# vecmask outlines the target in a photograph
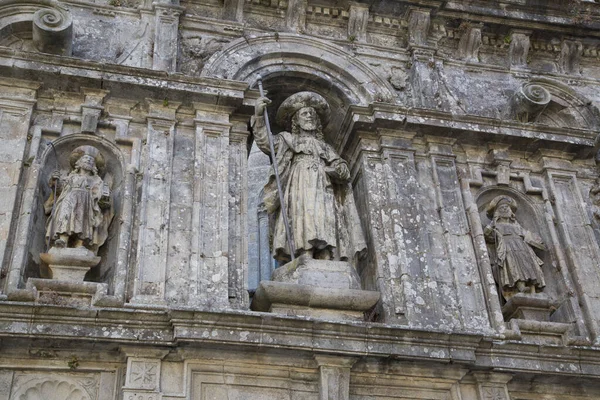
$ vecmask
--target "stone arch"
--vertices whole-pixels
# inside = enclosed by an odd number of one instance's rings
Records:
[[[289,95],[302,90],[313,90],[326,98],[331,106],[332,112],[329,128],[325,130],[326,136],[331,127],[340,128],[349,105],[368,106],[374,102],[385,102],[394,103],[398,101],[396,92],[390,83],[377,74],[354,54],[330,42],[313,37],[288,33],[274,33],[248,37],[242,37],[231,42],[220,51],[212,55],[203,68],[201,76],[213,78],[243,81],[255,88],[259,78],[262,78],[264,86],[273,102],[270,110],[276,110],[279,104]],[[273,123],[275,118],[270,118]]]
[[[396,93],[391,85],[372,71],[367,65],[350,52],[321,39],[296,34],[278,33],[248,38],[241,38],[233,41],[225,48],[211,57],[202,71],[202,76],[247,81],[252,88],[260,77],[266,78],[272,75],[278,76],[311,78],[329,83],[330,87],[334,87],[352,104],[366,105],[375,101],[393,101]]]
[[[125,171],[125,164],[124,157],[120,149],[113,143],[104,138],[92,135],[82,134],[72,134],[58,138],[46,147],[39,159],[38,167],[39,171],[37,182],[37,194],[31,211],[36,217],[30,230],[29,249],[26,268],[24,272],[24,278],[40,276],[44,277],[45,271],[39,257],[39,253],[46,251],[45,224],[47,218],[43,209],[43,204],[50,195],[51,190],[47,184],[52,173],[56,169],[64,171],[70,170],[69,159],[69,154],[76,148],[83,145],[90,145],[95,147],[104,155],[105,165],[103,176],[103,180],[111,179],[111,197],[113,202],[114,216],[110,225],[106,243],[100,248],[98,255],[102,257],[101,263],[86,274],[86,280],[91,281],[108,283],[111,291],[113,284],[111,277],[116,267],[117,254],[119,245],[118,241],[121,224],[118,223],[122,209]]]
[[[339,129],[350,105],[367,106],[374,102],[395,102],[396,94],[390,83],[380,77],[352,53],[318,38],[288,33],[276,33],[247,38],[242,38],[232,41],[229,45],[209,59],[202,72],[201,76],[246,81],[251,87],[255,87],[260,76],[273,103],[270,109],[275,110],[282,101],[291,94],[303,90],[315,91],[327,99],[331,106],[332,112],[330,124],[325,130],[326,136],[330,136],[332,129]]]

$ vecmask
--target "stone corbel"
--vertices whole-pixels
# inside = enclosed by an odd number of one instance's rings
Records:
[[[569,74],[579,74],[580,64],[581,59],[583,51],[583,46],[580,41],[568,40],[563,40],[561,47],[561,51],[559,60],[559,64],[561,72]]]
[[[481,45],[482,41],[482,36],[481,32],[482,28],[481,24],[475,24],[467,27],[461,37],[459,42],[458,53],[459,58],[468,62],[479,62],[479,49]]]
[[[288,31],[296,33],[301,33],[305,30],[306,24],[306,12],[308,3],[307,0],[289,0],[288,2],[286,14],[286,26]]]
[[[239,22],[243,22],[244,10],[243,11],[245,0],[224,0],[223,17],[225,19]]]
[[[511,69],[513,67],[526,67],[528,63],[528,56],[530,48],[530,39],[531,31],[517,30],[513,30],[510,34],[510,38],[511,40],[509,50],[509,55]]]
[[[70,56],[72,53],[73,29],[73,22],[69,11],[65,8],[59,6],[55,8],[46,8],[38,10],[33,17],[32,31],[34,46],[41,52],[66,56]]]
[[[427,41],[430,27],[430,10],[415,9],[411,9],[409,13],[408,21],[409,41],[410,45],[420,45],[422,46],[427,45]]]
[[[350,3],[350,7],[348,25],[348,37],[355,40],[362,42],[366,41],[366,35],[369,13],[369,8],[368,4],[358,3]]]

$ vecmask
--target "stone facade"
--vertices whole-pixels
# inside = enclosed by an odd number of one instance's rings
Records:
[[[595,399],[600,397],[600,171],[597,166],[600,122],[600,4],[590,0],[488,1],[394,0],[365,3],[323,0],[0,0],[0,400],[177,400],[372,400],[417,399],[462,400]],[[351,190],[368,248],[350,272],[356,302],[372,295],[378,304],[364,312],[332,304],[327,266],[305,281],[296,306],[257,306],[261,287],[270,287],[280,274],[269,250],[270,222],[262,200],[270,159],[257,149],[250,123],[259,95],[259,79],[268,93],[271,117],[286,97],[304,90],[320,94],[332,110],[323,138],[348,165]],[[58,194],[49,183],[76,170],[70,156],[83,146],[103,155],[93,182],[83,187],[107,218],[88,224],[107,233],[102,242],[69,230],[65,249],[92,253],[57,257],[54,234],[47,238]],[[507,269],[529,267],[537,278],[514,278],[506,278]],[[56,212],[63,217],[78,215],[84,196],[78,205]],[[274,133],[286,129],[273,123]],[[57,275],[56,265],[68,271]]]

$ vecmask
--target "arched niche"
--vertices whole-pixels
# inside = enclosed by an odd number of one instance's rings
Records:
[[[546,223],[543,198],[539,197],[528,196],[510,187],[498,186],[487,186],[479,191],[476,196],[476,202],[482,227],[486,227],[491,221],[486,212],[486,206],[497,196],[508,195],[517,201],[516,219],[523,228],[540,237],[546,247],[545,251],[534,250],[538,257],[542,259],[543,263],[542,269],[546,285],[543,291],[555,304],[559,305],[568,292],[562,275],[557,267],[556,250],[553,246],[550,228]],[[492,257],[494,253],[493,245],[488,244],[488,254]],[[499,287],[498,292],[500,304],[505,304]],[[494,298],[487,301],[496,301]],[[555,321],[559,322],[571,322],[569,321]]]
[[[239,39],[230,43],[222,50],[211,57],[205,65],[201,75],[205,77],[243,81],[256,90],[259,77],[272,103],[268,108],[273,134],[285,129],[275,124],[275,114],[280,104],[289,96],[300,91],[313,91],[323,96],[328,102],[332,111],[330,122],[325,128],[325,140],[335,147],[344,142],[349,132],[342,130],[351,105],[366,107],[375,102],[396,102],[396,93],[392,86],[374,72],[354,54],[328,42],[312,37],[293,34],[279,33]],[[265,212],[259,207],[262,197],[260,192],[268,177],[269,158],[255,148],[248,161],[248,174],[249,266],[249,273],[255,276],[249,280],[252,287],[261,279],[268,279],[273,265],[268,248],[268,224]]]
[[[283,100],[290,95],[299,91],[308,90],[317,92],[329,101],[332,111],[331,120],[325,131],[325,137],[330,138],[338,135],[349,105],[367,106],[374,102],[395,102],[396,94],[390,83],[380,77],[352,53],[321,39],[296,34],[276,33],[234,40],[208,60],[202,72],[201,76],[244,81],[256,89],[258,79],[262,78],[264,86],[273,102],[269,109],[274,113]],[[339,141],[328,140],[333,144]],[[281,127],[274,127],[274,131]]]
[[[47,145],[40,158],[39,169],[35,200],[31,211],[34,215],[28,242],[30,243],[24,275],[25,280],[31,277],[48,278],[47,267],[41,262],[39,254],[48,250],[45,234],[47,217],[44,211],[44,203],[51,194],[51,189],[48,184],[49,179],[53,171],[58,170],[65,172],[70,171],[69,156],[75,148],[86,145],[95,147],[101,152],[105,160],[105,166],[101,175],[104,181],[111,181],[111,198],[113,202],[114,216],[108,230],[108,237],[98,253],[102,260],[98,266],[91,269],[85,277],[86,281],[109,283],[109,292],[112,292],[113,276],[116,266],[119,247],[119,232],[121,228],[120,219],[123,200],[123,192],[125,172],[124,167],[124,158],[119,148],[111,142],[101,137],[83,134],[74,134],[61,137]]]

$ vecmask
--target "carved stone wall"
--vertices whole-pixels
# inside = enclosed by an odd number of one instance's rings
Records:
[[[330,400],[417,399],[463,400],[592,399],[600,394],[600,234],[599,105],[600,3],[578,0],[563,2],[398,0],[365,3],[306,0],[67,0],[0,0],[0,400],[51,399],[103,400],[248,399]],[[367,244],[366,254],[352,268],[353,291],[379,294],[379,302],[366,312],[322,307],[335,291],[330,284],[295,294],[302,302],[286,307],[286,315],[252,310],[256,287],[272,278],[276,264],[269,249],[273,222],[262,201],[272,159],[257,150],[250,120],[259,96],[259,80],[271,101],[267,109],[272,121],[283,99],[305,89],[322,95],[332,110],[323,140],[348,163],[353,200]],[[96,147],[106,160],[101,178],[109,183],[113,216],[98,261],[81,282],[51,278],[51,267],[40,254],[48,253],[46,200],[54,193],[48,183],[54,171],[71,172],[70,151],[85,144]],[[506,288],[499,268],[511,268],[505,258],[520,252],[540,270],[545,285],[522,281]],[[491,236],[493,215],[488,208],[500,195],[511,213],[512,249]],[[321,284],[340,276],[325,270]],[[311,306],[321,313],[298,317]],[[292,291],[281,290],[280,298],[293,297]],[[341,300],[365,300],[355,293]],[[272,123],[273,134],[286,128]]]

